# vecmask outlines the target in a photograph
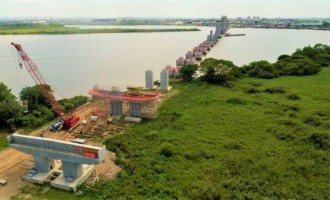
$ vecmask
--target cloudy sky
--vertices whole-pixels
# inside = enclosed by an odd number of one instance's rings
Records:
[[[95,18],[118,17],[152,17],[163,18],[172,17],[199,18],[218,17],[222,15],[226,15],[230,17],[245,17],[249,16],[272,17],[288,17],[292,18],[301,17],[305,18],[310,17],[325,17],[330,18],[330,0],[0,0],[0,17],[90,17]]]

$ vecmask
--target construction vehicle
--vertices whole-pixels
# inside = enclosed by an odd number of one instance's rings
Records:
[[[62,119],[59,119],[51,125],[49,130],[53,132],[58,131],[56,130],[61,130],[61,127],[63,123]]]
[[[13,43],[12,41],[11,45],[13,45],[17,51],[19,55],[18,57],[19,59],[19,64],[22,69],[22,62],[23,62],[26,68],[36,84],[41,86],[41,90],[45,97],[46,97],[47,103],[49,103],[55,112],[63,122],[63,127],[68,129],[76,125],[79,121],[79,117],[74,114],[73,110],[71,110],[69,114],[65,114],[63,107],[58,103],[54,95],[43,77],[39,71],[37,65],[35,65],[22,48],[21,44]]]

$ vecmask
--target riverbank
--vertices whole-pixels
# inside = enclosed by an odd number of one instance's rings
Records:
[[[161,32],[178,32],[197,31],[201,31],[197,28],[185,29],[139,29],[127,28],[123,29],[119,28],[111,29],[81,29],[77,27],[66,27],[62,25],[56,25],[58,24],[52,25],[53,24],[48,25],[38,24],[18,24],[10,25],[0,24],[0,35],[25,35],[48,34],[81,34],[104,33],[138,33]]]
[[[192,199],[241,199],[246,198],[255,199],[270,198],[323,199],[330,195],[327,189],[330,183],[327,177],[329,170],[329,138],[330,116],[329,110],[330,92],[330,68],[325,66],[319,74],[307,76],[284,76],[273,79],[244,78],[236,81],[234,87],[230,88],[196,82],[191,84],[185,84],[178,82],[171,82],[173,95],[160,108],[158,117],[154,120],[141,123],[130,128],[123,134],[119,134],[106,141],[107,149],[116,153],[117,157],[116,163],[124,169],[115,180],[98,182],[92,189],[81,187],[84,194],[78,198],[83,199],[98,198],[103,199],[117,199],[122,197],[136,199],[141,199],[150,197],[162,199],[179,199],[183,198]],[[18,198],[28,196],[32,199],[71,199],[75,196],[68,192],[51,189],[44,194],[42,187],[33,186],[23,189]],[[271,93],[269,88],[281,88],[280,92]]]

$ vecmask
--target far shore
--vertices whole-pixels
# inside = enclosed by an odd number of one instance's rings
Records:
[[[0,25],[0,35],[30,35],[53,34],[83,34],[106,33],[139,33],[162,32],[181,32],[196,31],[200,31],[199,29],[195,28],[188,29],[184,28],[180,29],[181,28],[175,29],[139,29],[127,28],[121,29],[123,28],[107,29],[81,29],[77,27],[66,27],[62,25],[42,25],[38,24],[38,25],[31,24],[25,25],[27,24],[20,24],[16,25]]]

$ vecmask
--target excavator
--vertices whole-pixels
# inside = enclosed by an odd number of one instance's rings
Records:
[[[37,85],[40,85],[41,91],[46,98],[47,102],[51,106],[54,111],[63,122],[63,128],[69,129],[74,126],[79,122],[79,117],[75,115],[74,111],[72,110],[71,109],[70,113],[65,113],[63,107],[59,104],[49,86],[39,71],[37,65],[32,62],[32,61],[27,54],[23,49],[21,45],[13,42],[10,44],[13,45],[17,51],[19,60],[19,65],[22,69],[22,64],[23,62],[27,70]]]

